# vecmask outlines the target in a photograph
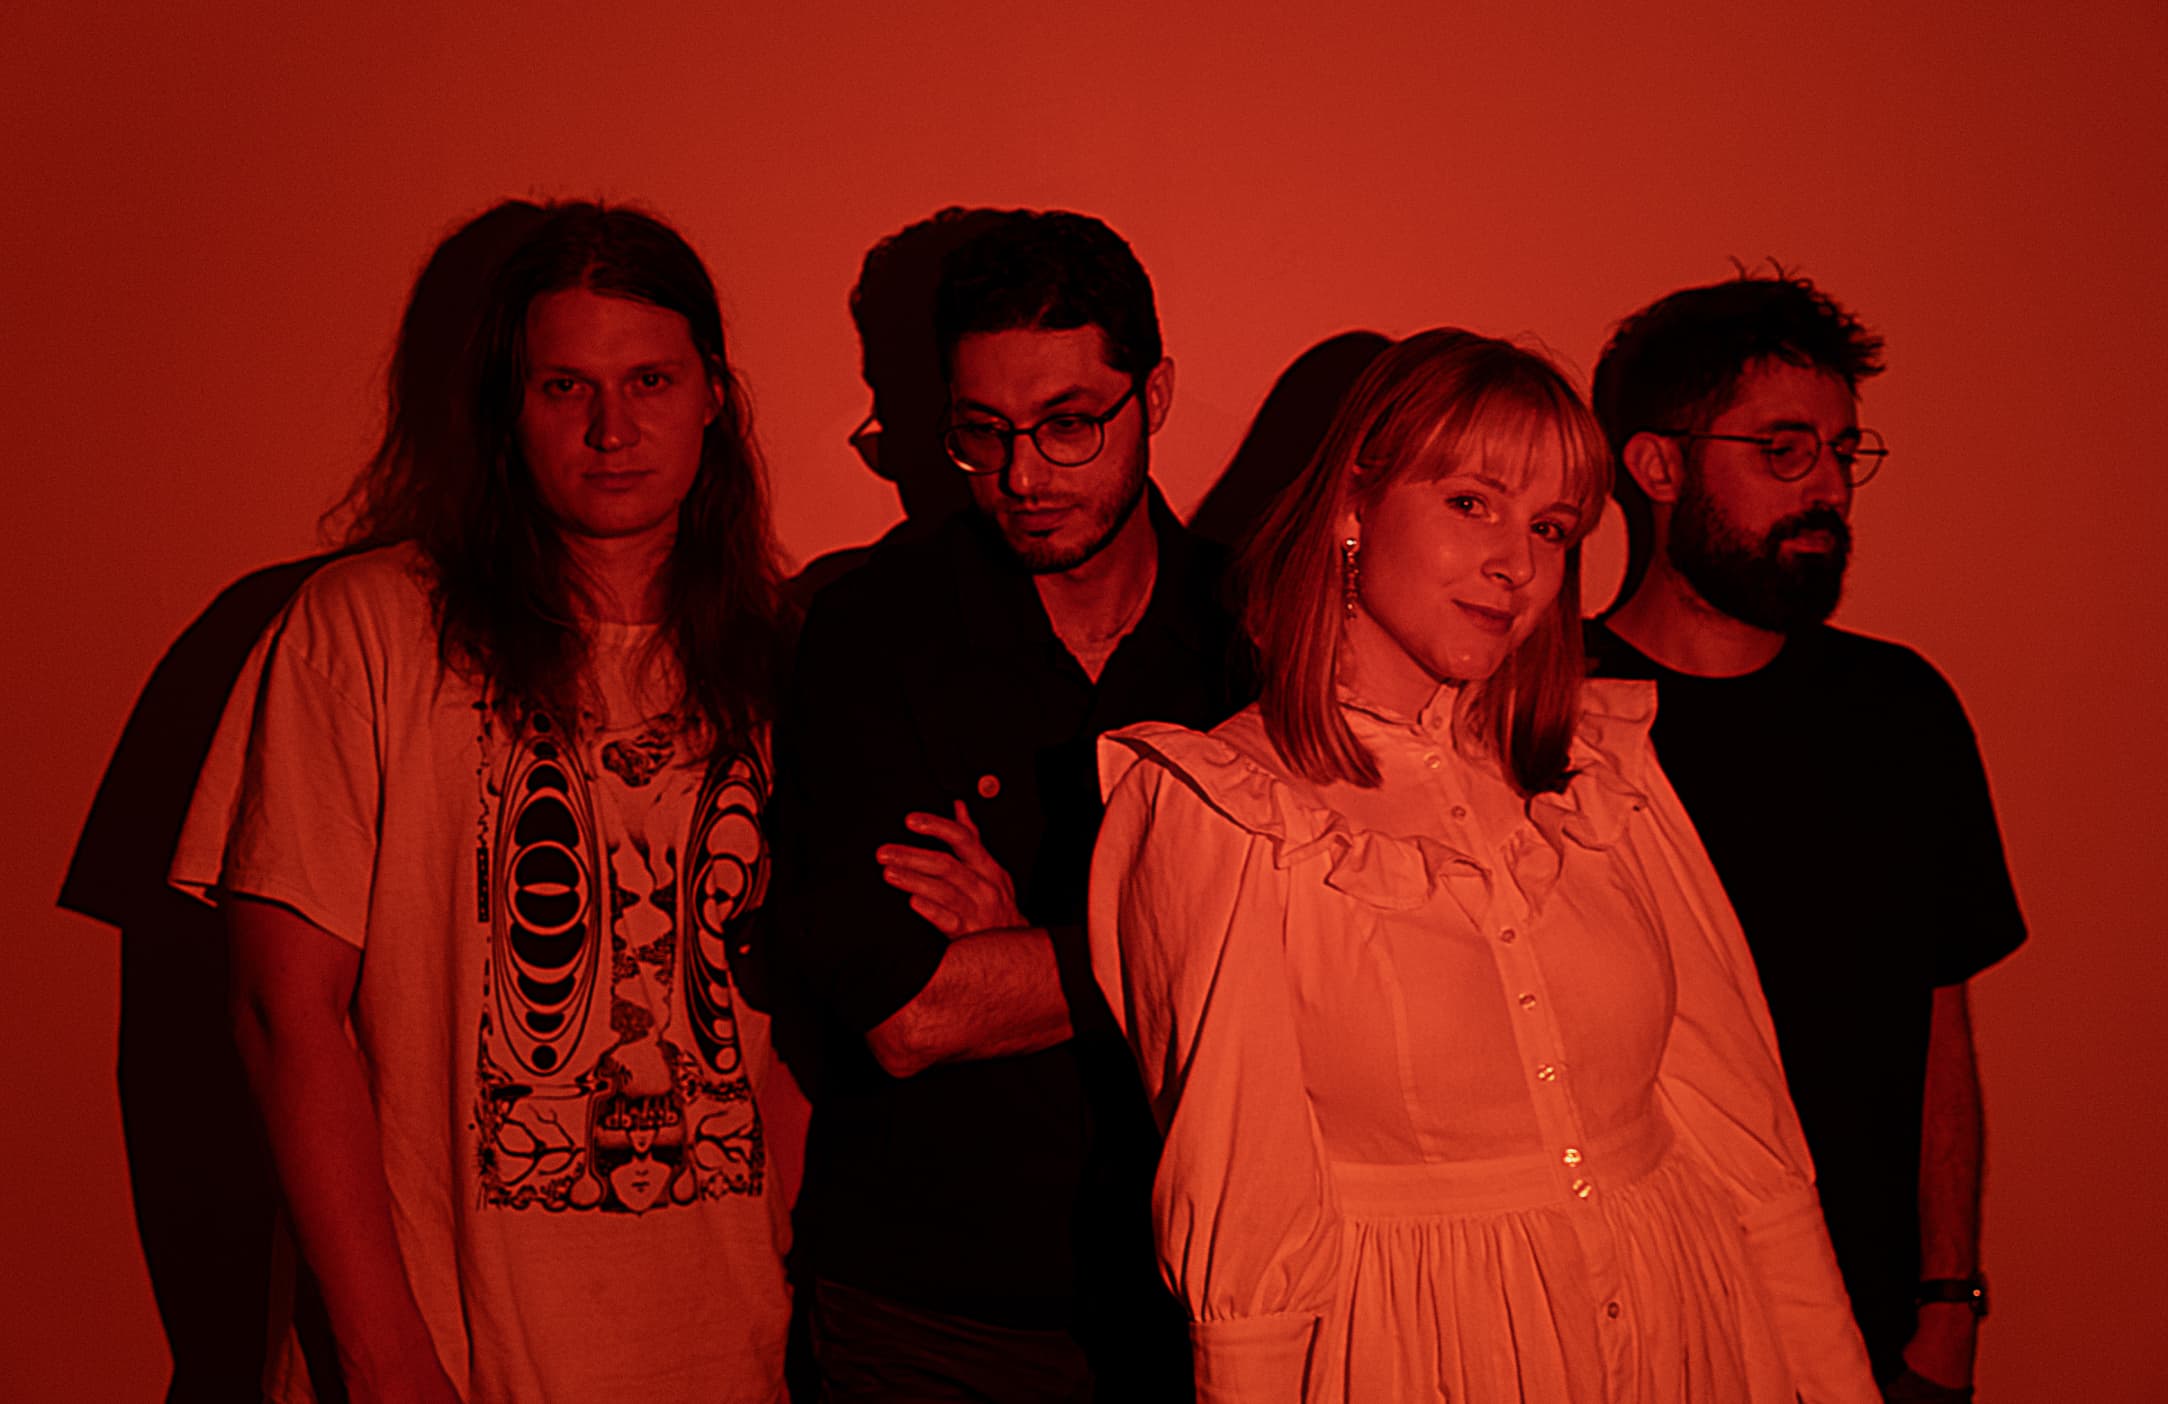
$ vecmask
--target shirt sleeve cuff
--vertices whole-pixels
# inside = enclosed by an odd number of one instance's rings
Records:
[[[1058,977],[1075,1037],[1081,1040],[1102,1038],[1120,1040],[1121,1032],[1094,977],[1087,928],[1079,923],[1058,923],[1046,927],[1057,965]]]
[[[1195,1366],[1196,1404],[1300,1404],[1318,1318],[1312,1314],[1285,1313],[1270,1315],[1191,1323],[1190,1334]]]

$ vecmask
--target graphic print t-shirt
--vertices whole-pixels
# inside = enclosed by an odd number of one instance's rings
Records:
[[[472,1400],[769,1400],[779,1397],[786,1304],[780,1261],[785,1209],[773,1187],[757,1097],[772,1067],[765,1018],[739,1000],[728,953],[765,884],[765,761],[755,753],[703,754],[633,680],[646,630],[606,627],[594,640],[595,708],[577,719],[492,712],[463,680],[440,673],[426,593],[409,550],[395,547],[334,564],[314,578],[264,639],[234,694],[175,860],[176,883],[275,900],[363,951],[352,1031],[369,1070],[399,1242],[417,1298],[452,1377]],[[292,1343],[275,1351],[269,1381],[276,1400],[311,1397]]]

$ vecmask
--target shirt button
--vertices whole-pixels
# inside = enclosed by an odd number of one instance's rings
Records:
[[[1517,936],[1517,932],[1511,928],[1507,928],[1500,932],[1499,938],[1502,942],[1510,944],[1516,940]]]
[[[1519,998],[1519,1004],[1525,1010],[1531,1010],[1537,1005],[1537,998],[1531,993],[1524,993]]]
[[[1547,1082],[1554,1081],[1557,1075],[1557,1070],[1552,1064],[1541,1064],[1537,1069],[1537,1075],[1540,1080]],[[1569,1159],[1568,1164],[1573,1162]]]
[[[1468,815],[1468,811],[1465,806],[1457,804],[1451,807],[1450,814],[1455,821],[1464,821]]]
[[[1569,1167],[1578,1165],[1582,1163],[1583,1157],[1579,1149],[1575,1147],[1567,1147],[1564,1151],[1562,1157],[1563,1163]]]
[[[1592,1193],[1593,1185],[1584,1178],[1578,1178],[1572,1182],[1571,1190],[1577,1197],[1585,1199]]]
[[[1424,764],[1429,768],[1435,770],[1440,768],[1442,764],[1441,756],[1436,751],[1424,755]]]
[[[978,778],[976,785],[977,792],[982,798],[989,799],[997,797],[1002,789],[998,777],[992,774],[985,774]]]
[[[1606,1307],[1606,1315],[1611,1319],[1617,1319],[1621,1312],[1621,1305],[1615,1300],[1608,1303]]]

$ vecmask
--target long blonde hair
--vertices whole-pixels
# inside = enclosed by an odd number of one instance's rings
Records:
[[[1582,668],[1579,581],[1580,548],[1610,491],[1613,459],[1595,418],[1565,374],[1538,352],[1460,329],[1438,328],[1407,337],[1381,353],[1347,394],[1310,465],[1274,501],[1241,555],[1245,626],[1259,652],[1264,683],[1260,707],[1269,736],[1291,767],[1315,783],[1379,784],[1377,761],[1351,731],[1338,703],[1343,571],[1338,525],[1351,508],[1360,512],[1405,472],[1437,477],[1467,464],[1494,463],[1513,481],[1548,446],[1564,458],[1567,496],[1578,509],[1560,595],[1494,675],[1473,684],[1461,710],[1476,742],[1496,754],[1509,780],[1523,796],[1564,787]]]

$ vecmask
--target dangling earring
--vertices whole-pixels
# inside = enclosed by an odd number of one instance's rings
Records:
[[[1360,566],[1359,558],[1360,544],[1359,539],[1351,535],[1343,539],[1341,544],[1343,609],[1345,617],[1350,620],[1356,616],[1359,604]]]

